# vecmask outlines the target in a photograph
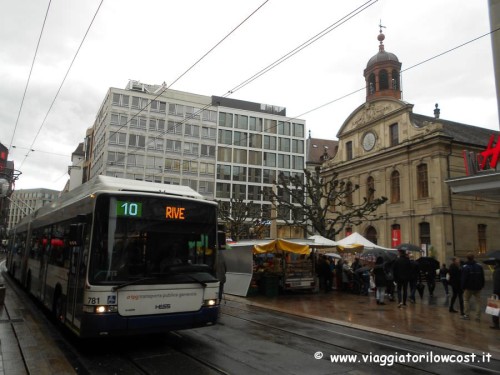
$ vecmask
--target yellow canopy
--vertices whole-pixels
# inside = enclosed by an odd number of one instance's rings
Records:
[[[272,252],[277,251],[286,251],[299,254],[309,254],[310,250],[309,245],[300,244],[288,241],[281,239],[277,239],[266,244],[254,245],[253,252],[255,254]]]

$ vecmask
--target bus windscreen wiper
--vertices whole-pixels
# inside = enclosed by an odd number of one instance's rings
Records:
[[[117,290],[127,286],[136,284],[141,283],[141,282],[156,279],[152,277],[143,277],[145,278],[141,278],[129,281],[113,287],[112,290],[113,291],[117,291]]]

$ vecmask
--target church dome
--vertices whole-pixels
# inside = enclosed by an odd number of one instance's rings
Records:
[[[380,43],[379,47],[379,51],[375,56],[371,57],[367,64],[367,68],[369,68],[375,64],[382,62],[386,62],[393,61],[397,63],[399,62],[399,61],[396,55],[392,53],[385,51],[383,43],[384,38],[385,40],[385,36],[383,33],[379,33],[377,40],[378,39]]]

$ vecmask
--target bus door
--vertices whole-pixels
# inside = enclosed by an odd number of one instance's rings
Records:
[[[66,302],[66,321],[77,327],[80,327],[80,311],[77,307],[82,305],[83,291],[85,283],[85,271],[82,265],[82,258],[84,245],[83,236],[85,224],[80,223],[70,225],[70,266],[68,272],[68,280]]]

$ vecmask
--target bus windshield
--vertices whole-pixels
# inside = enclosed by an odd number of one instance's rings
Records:
[[[129,282],[134,279],[159,280],[173,274],[173,270],[183,270],[184,273],[205,271],[214,274],[214,268],[217,228],[216,206],[204,201],[170,198],[162,198],[146,196],[112,196],[103,194],[98,197],[96,202],[92,244],[90,257],[89,280],[90,284],[117,284]]]

